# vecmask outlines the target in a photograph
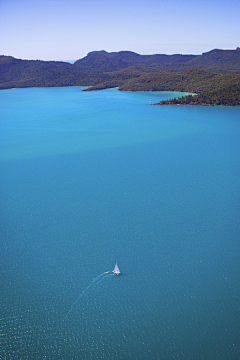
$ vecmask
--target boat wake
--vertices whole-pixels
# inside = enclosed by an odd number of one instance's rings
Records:
[[[102,280],[109,276],[115,275],[113,274],[112,274],[108,271],[99,275],[95,278],[92,281],[79,295],[75,301],[72,304],[68,312],[62,320],[63,321],[67,319],[69,315],[72,311],[74,307],[77,303],[87,291],[88,290],[95,284],[95,285],[99,284]]]

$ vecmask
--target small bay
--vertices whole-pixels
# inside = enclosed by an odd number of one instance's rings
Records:
[[[240,297],[239,228],[240,178],[240,107],[153,106],[161,100],[182,96],[182,93],[142,93],[120,92],[116,89],[85,92],[80,87],[1,90],[0,95],[1,114],[0,118],[1,236],[0,358],[7,359],[186,359],[240,359],[239,301]],[[119,277],[111,273],[116,261],[122,273]]]

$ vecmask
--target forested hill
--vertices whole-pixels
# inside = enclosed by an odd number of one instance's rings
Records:
[[[74,67],[79,71],[91,71],[104,72],[108,72],[120,70],[129,67],[130,65],[129,63],[117,58],[109,58],[103,54],[101,53],[96,53],[87,56],[79,60],[78,60],[74,63]]]
[[[18,59],[8,56],[0,56],[0,89],[35,87],[50,87],[73,86],[90,86],[109,79],[109,75],[104,75],[104,72],[87,70],[83,71],[79,70],[72,64],[65,62],[46,61],[34,60],[24,60]]]
[[[140,66],[151,66],[174,65],[185,64],[188,62],[198,57],[198,55],[183,55],[179,54],[169,55],[162,54],[146,55],[141,55],[130,51],[126,51],[114,52],[109,53],[105,51],[95,51],[89,53],[86,58],[89,58],[98,55],[105,56],[105,58],[110,60],[117,59],[122,61],[129,66],[131,65]]]
[[[240,47],[235,50],[219,50],[215,49],[201,55],[183,55],[179,54],[171,55],[160,54],[150,55],[142,55],[129,51],[112,52],[100,51],[91,52],[85,57],[76,61],[74,64],[64,62],[32,60],[23,60],[8,56],[0,56],[0,89],[35,87],[83,86],[90,87],[86,90],[96,90],[114,87],[118,87],[122,90],[137,91],[160,91],[167,88],[167,83],[169,90],[176,90],[200,92],[210,90],[214,90],[217,86],[221,87],[229,84],[228,81],[235,80],[234,75],[240,74]],[[203,70],[209,73],[197,73],[196,70]],[[221,74],[221,77],[217,78],[216,74]],[[178,77],[180,73],[185,74]],[[226,73],[226,77],[222,76]],[[182,80],[179,78],[183,76]]]
[[[119,90],[130,91],[174,91],[196,93],[202,93],[207,91],[211,91],[222,87],[227,86],[240,81],[240,75],[232,74],[222,74],[212,73],[201,70],[194,69],[192,70],[188,70],[184,72],[178,73],[166,73],[146,74],[129,80],[119,87]]]
[[[176,99],[176,98],[171,100],[161,101],[158,105],[200,105],[204,106],[208,105],[213,106],[240,106],[240,82],[229,86],[225,87],[212,91],[206,92],[202,94],[196,95],[188,95],[188,96]]]
[[[218,64],[239,65],[240,63],[240,49],[239,47],[235,50],[223,50],[215,49],[208,52],[204,53],[200,56],[195,57],[195,58],[188,62],[188,65],[198,66],[202,65],[207,66],[205,65]]]
[[[213,64],[240,65],[240,47],[235,50],[225,50],[215,49],[205,53],[201,55],[183,55],[179,54],[169,55],[162,54],[146,55],[140,55],[136,53],[129,51],[112,52],[100,51],[96,51],[90,52],[87,56],[87,58],[98,55],[105,56],[105,58],[113,60],[113,59],[117,59],[129,64],[129,65],[146,66],[157,66],[174,65],[197,66],[204,66]],[[78,61],[74,64],[76,64],[80,61]]]

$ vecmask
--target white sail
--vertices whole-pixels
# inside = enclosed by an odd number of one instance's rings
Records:
[[[117,263],[116,263],[113,271],[111,271],[117,275],[121,274],[120,273],[119,267],[118,267]]]

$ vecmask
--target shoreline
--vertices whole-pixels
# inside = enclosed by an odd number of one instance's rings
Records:
[[[28,89],[49,88],[62,88],[66,87],[85,88],[80,91],[96,91],[112,89],[117,89],[118,91],[138,93],[145,92],[151,92],[155,93],[162,92],[169,92],[184,93],[188,95],[199,95],[195,93],[191,93],[184,91],[174,90],[170,90],[158,91],[160,90],[155,91],[151,90],[145,91],[123,90],[119,90],[119,87],[115,87],[102,89],[98,89],[90,90],[93,86],[75,85],[67,85],[65,86],[44,86],[24,87],[3,88],[0,88],[0,90],[7,90],[24,89]],[[207,103],[199,104],[194,103],[184,104],[178,103],[180,104],[172,103],[166,103],[164,104],[157,103],[153,104],[149,104],[152,105],[161,105],[159,106],[166,105],[175,105],[180,106],[178,105],[187,106],[202,106],[223,107],[235,107],[240,106],[240,104],[233,105],[229,105],[219,104],[221,105],[215,104],[211,104]]]
[[[151,105],[166,106],[172,105],[177,106],[205,106],[220,107],[233,107],[240,106],[240,105],[225,105],[209,104],[161,104],[155,103],[157,104],[153,104]]]

